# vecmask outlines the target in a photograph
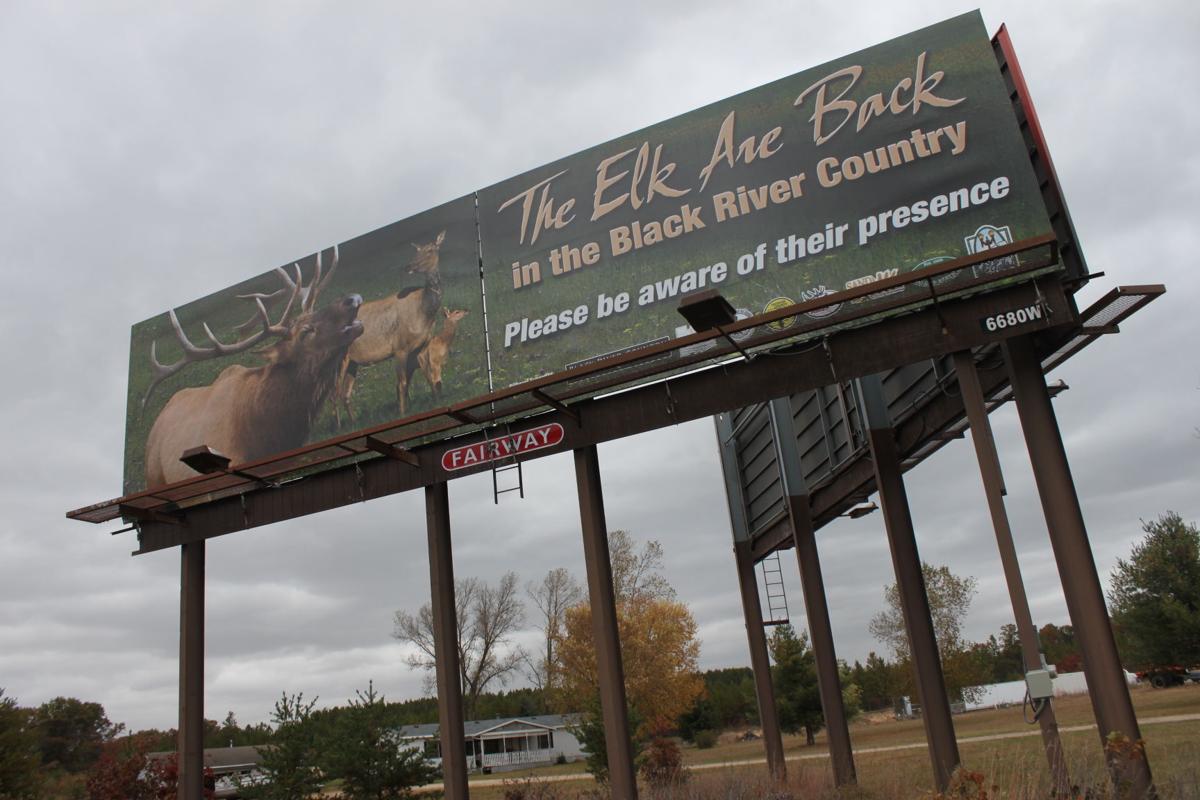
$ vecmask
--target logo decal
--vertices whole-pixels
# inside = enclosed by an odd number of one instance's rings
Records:
[[[778,297],[769,301],[764,307],[764,313],[769,313],[795,304],[791,298],[785,297]],[[780,331],[792,327],[796,322],[796,316],[784,318],[768,323],[767,327],[775,331]]]
[[[898,275],[899,270],[895,268],[885,269],[847,281],[845,285],[846,289],[851,289],[871,284]],[[850,303],[857,304],[869,300],[874,300],[903,292],[906,287],[901,285],[853,299]]]
[[[1012,243],[1013,239],[1010,228],[1006,226],[999,227],[988,224],[981,226],[972,234],[964,239],[965,246],[969,254],[974,254],[1004,246]],[[974,274],[977,276],[997,273],[1018,265],[1016,254],[983,262],[974,266]]]
[[[801,301],[805,302],[818,299],[836,293],[827,289],[824,285],[820,285],[801,292]],[[807,312],[807,316],[817,319],[825,318],[836,314],[842,305],[841,302]]]
[[[954,256],[946,255],[941,255],[928,258],[915,265],[913,271],[919,271],[954,259]],[[959,269],[954,271],[937,276],[932,279],[933,283],[937,286],[952,282],[962,274],[963,270]]]

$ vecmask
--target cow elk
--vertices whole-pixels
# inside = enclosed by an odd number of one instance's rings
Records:
[[[442,287],[439,270],[439,253],[446,234],[443,230],[433,242],[412,245],[418,251],[406,268],[407,274],[418,274],[424,277],[424,286],[405,288],[393,295],[364,303],[358,317],[364,323],[364,333],[350,348],[339,376],[335,412],[339,428],[343,408],[350,423],[355,423],[350,403],[358,368],[392,359],[396,377],[396,400],[401,418],[407,414],[409,385],[418,365],[418,356],[432,338],[442,300]]]
[[[265,294],[239,295],[255,304],[260,330],[232,344],[223,344],[205,322],[203,329],[211,346],[197,346],[186,336],[173,309],[168,317],[183,354],[178,362],[162,365],[152,342],[150,355],[155,377],[142,402],[143,408],[157,384],[194,363],[246,351],[261,344],[266,363],[256,368],[235,364],[224,369],[209,385],[175,391],[159,413],[147,438],[145,457],[147,485],[151,487],[185,479],[196,473],[178,460],[183,452],[204,444],[228,456],[235,465],[300,447],[307,440],[313,421],[335,385],[340,365],[353,342],[363,334],[363,323],[356,318],[363,299],[357,294],[346,295],[318,311],[315,305],[337,267],[337,251],[335,247],[332,267],[322,280],[319,253],[315,276],[306,288],[300,266],[296,263],[294,279],[281,269],[275,270],[288,288],[288,301],[277,321],[272,321],[264,301],[274,296]]]
[[[469,312],[463,309],[450,310],[442,309],[445,317],[441,330],[432,338],[426,347],[418,356],[418,363],[422,373],[430,383],[434,397],[440,398],[442,393],[442,374],[459,323]]]

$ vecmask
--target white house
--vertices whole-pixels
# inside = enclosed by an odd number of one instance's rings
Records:
[[[575,723],[575,717],[562,715],[539,715],[464,722],[465,746],[468,770],[499,771],[527,766],[551,764],[562,758],[568,761],[580,760],[584,757],[580,743],[567,727]],[[441,758],[438,723],[402,726],[397,733],[402,745],[413,749],[422,748],[432,763],[441,764]]]

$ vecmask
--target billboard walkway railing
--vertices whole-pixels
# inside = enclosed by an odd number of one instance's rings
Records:
[[[760,332],[741,346],[751,351],[821,336],[828,331],[861,324],[884,312],[894,313],[970,293],[1005,282],[1029,278],[1057,264],[1057,246],[1053,235],[1043,235],[833,294],[789,306],[715,329],[656,344],[633,352],[619,354],[488,394],[478,398],[315,443],[259,461],[231,465],[229,471],[205,474],[70,511],[67,518],[99,523],[122,517],[170,522],[170,511],[297,479],[314,467],[364,458],[385,457],[388,450],[396,457],[411,458],[407,447],[445,438],[457,429],[475,430],[566,405],[570,401],[616,389],[646,378],[695,367],[736,352],[722,337],[754,329]],[[1001,272],[962,279],[941,290],[934,280],[986,261],[996,261],[1016,255],[1020,263]],[[818,309],[873,297],[879,298],[828,321],[803,317]],[[798,323],[781,330],[772,330],[769,325],[794,317]],[[678,352],[711,343],[716,346],[688,356]]]

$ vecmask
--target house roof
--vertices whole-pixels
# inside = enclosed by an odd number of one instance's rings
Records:
[[[215,772],[220,772],[223,768],[240,767],[251,765],[256,765],[262,760],[257,746],[240,746],[238,747],[207,748],[203,751],[205,765],[213,768]],[[159,760],[173,755],[174,751],[148,753],[147,757],[152,760]]]
[[[497,718],[486,720],[474,720],[464,722],[464,734],[468,737],[480,736],[514,723],[522,723],[531,727],[549,729],[561,729],[574,722],[576,715],[534,715]],[[409,739],[418,738],[422,739],[437,737],[439,728],[439,723],[426,723],[403,726],[399,729],[399,737]]]

